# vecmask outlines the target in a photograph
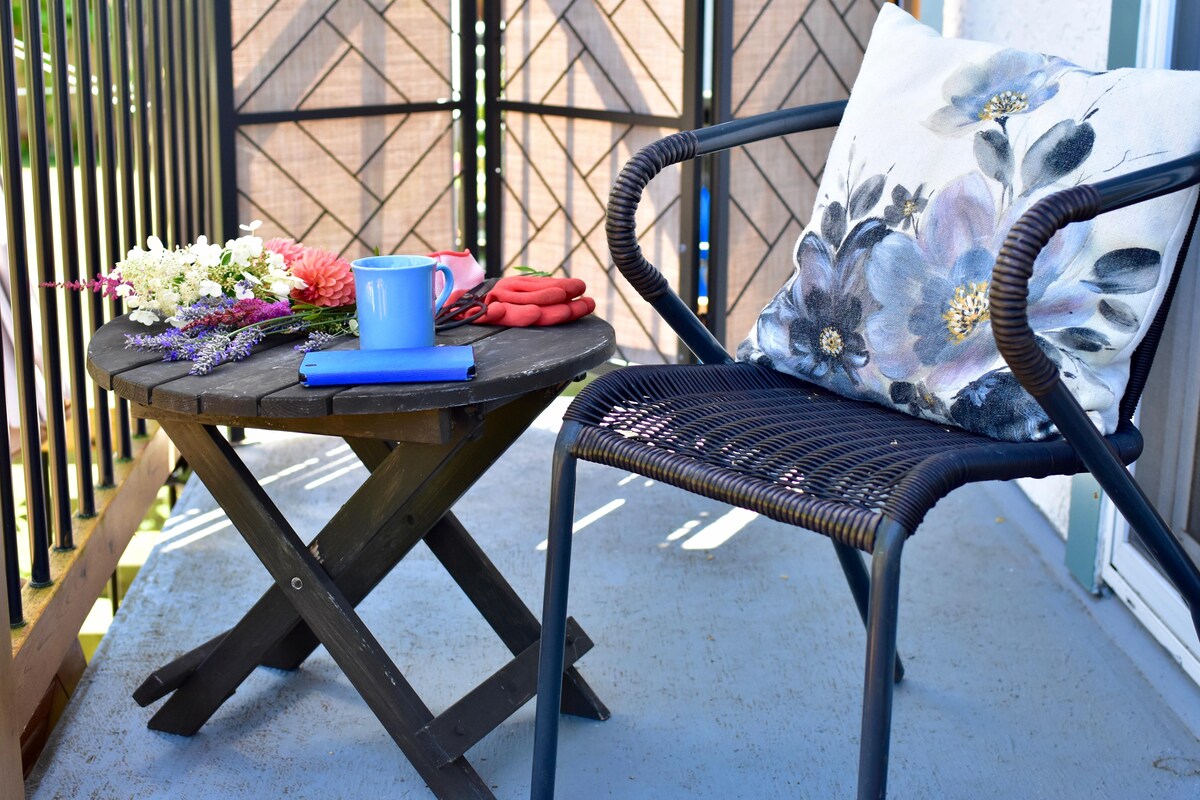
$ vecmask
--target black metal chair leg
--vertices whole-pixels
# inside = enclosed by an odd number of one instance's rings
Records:
[[[870,578],[866,567],[858,550],[841,542],[833,541],[834,546],[839,562],[855,600],[862,622],[866,625],[868,618],[868,610],[870,591]],[[905,673],[901,657],[897,652],[894,671],[894,682],[899,683],[903,678]]]
[[[556,442],[554,454],[544,600],[540,645],[533,766],[531,793],[532,800],[553,800],[562,683],[569,574],[576,478],[576,459],[571,450],[581,428],[579,423],[565,422]]]
[[[882,800],[886,795],[886,791],[896,649],[901,551],[910,532],[896,522],[888,522],[881,526],[876,536],[872,567],[870,603],[867,626],[866,666],[858,783],[858,800]]]
[[[1200,573],[1170,529],[1125,467],[1115,456],[1109,444],[1101,438],[1075,399],[1061,382],[1056,382],[1043,395],[1035,397],[1076,451],[1085,465],[1130,525],[1136,530],[1154,558],[1181,595],[1188,607],[1198,636],[1200,636]]]
[[[1156,561],[1179,592],[1187,605],[1198,637],[1200,637],[1200,573],[1178,540],[1125,468],[1112,458],[1103,470],[1093,466],[1092,471],[1098,482],[1145,544]]]

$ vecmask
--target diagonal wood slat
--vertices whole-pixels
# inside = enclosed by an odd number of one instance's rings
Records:
[[[731,106],[733,118],[847,97],[862,58],[864,48],[882,0],[807,0],[802,4],[789,0],[733,0],[733,40]],[[726,346],[733,350],[743,340],[762,308],[792,273],[792,248],[813,206],[824,163],[833,135],[833,130],[807,133],[739,149],[730,155],[729,212],[727,282],[724,303]]]
[[[604,212],[611,186],[622,165],[641,147],[674,131],[670,128],[508,111],[503,142],[503,266],[525,265],[586,280],[599,314],[613,323],[618,335],[618,356],[627,360],[655,363],[675,360],[676,338],[611,266],[603,231]],[[506,68],[504,91],[506,100],[577,109],[630,112],[677,119],[684,108],[684,16],[687,3],[643,0],[511,0],[503,5]],[[679,269],[681,169],[671,168],[652,183],[640,212],[639,225],[647,255],[673,284],[678,284]]]

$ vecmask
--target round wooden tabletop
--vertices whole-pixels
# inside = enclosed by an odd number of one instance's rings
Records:
[[[89,373],[100,386],[133,403],[170,414],[195,414],[210,417],[289,419],[421,411],[482,404],[513,398],[563,383],[608,359],[615,351],[613,328],[601,319],[591,316],[563,325],[538,328],[509,328],[468,324],[439,335],[437,344],[470,344],[474,347],[477,375],[470,381],[320,387],[308,388],[299,383],[298,370],[303,354],[295,350],[296,337],[271,337],[244,361],[220,365],[206,376],[189,376],[190,362],[161,362],[161,354],[125,349],[125,335],[158,331],[121,317],[102,326],[91,339],[87,360]],[[357,349],[358,340],[349,337],[328,349]]]

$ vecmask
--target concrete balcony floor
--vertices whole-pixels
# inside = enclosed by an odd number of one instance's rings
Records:
[[[559,761],[560,796],[567,798],[829,798],[854,796],[864,635],[827,540],[608,468],[581,464],[578,506],[571,610],[597,644],[579,667],[614,713],[606,723],[564,718]],[[890,787],[893,798],[1200,798],[1200,692],[1115,599],[1090,598],[1066,577],[1059,538],[1013,485],[989,484],[962,489],[939,504],[906,550],[899,642],[909,675],[896,691]],[[130,694],[150,670],[233,624],[268,585],[269,578],[197,480],[182,493],[164,540],[140,574],[27,786],[31,798],[425,798],[432,795],[322,648],[296,673],[259,668],[196,737],[154,733]],[[506,661],[508,654],[424,547],[416,549],[360,607],[362,616],[436,713]],[[459,504],[455,511],[535,611],[540,602],[551,443],[559,407],[543,417]],[[346,447],[331,439],[260,434],[239,451],[305,539],[313,534],[365,475]],[[531,702],[467,754],[500,799],[527,797],[534,709]]]

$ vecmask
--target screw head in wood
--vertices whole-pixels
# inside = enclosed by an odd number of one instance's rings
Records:
[[[302,580],[298,577],[293,577],[290,582],[291,588],[298,590],[302,588],[303,584]]]

